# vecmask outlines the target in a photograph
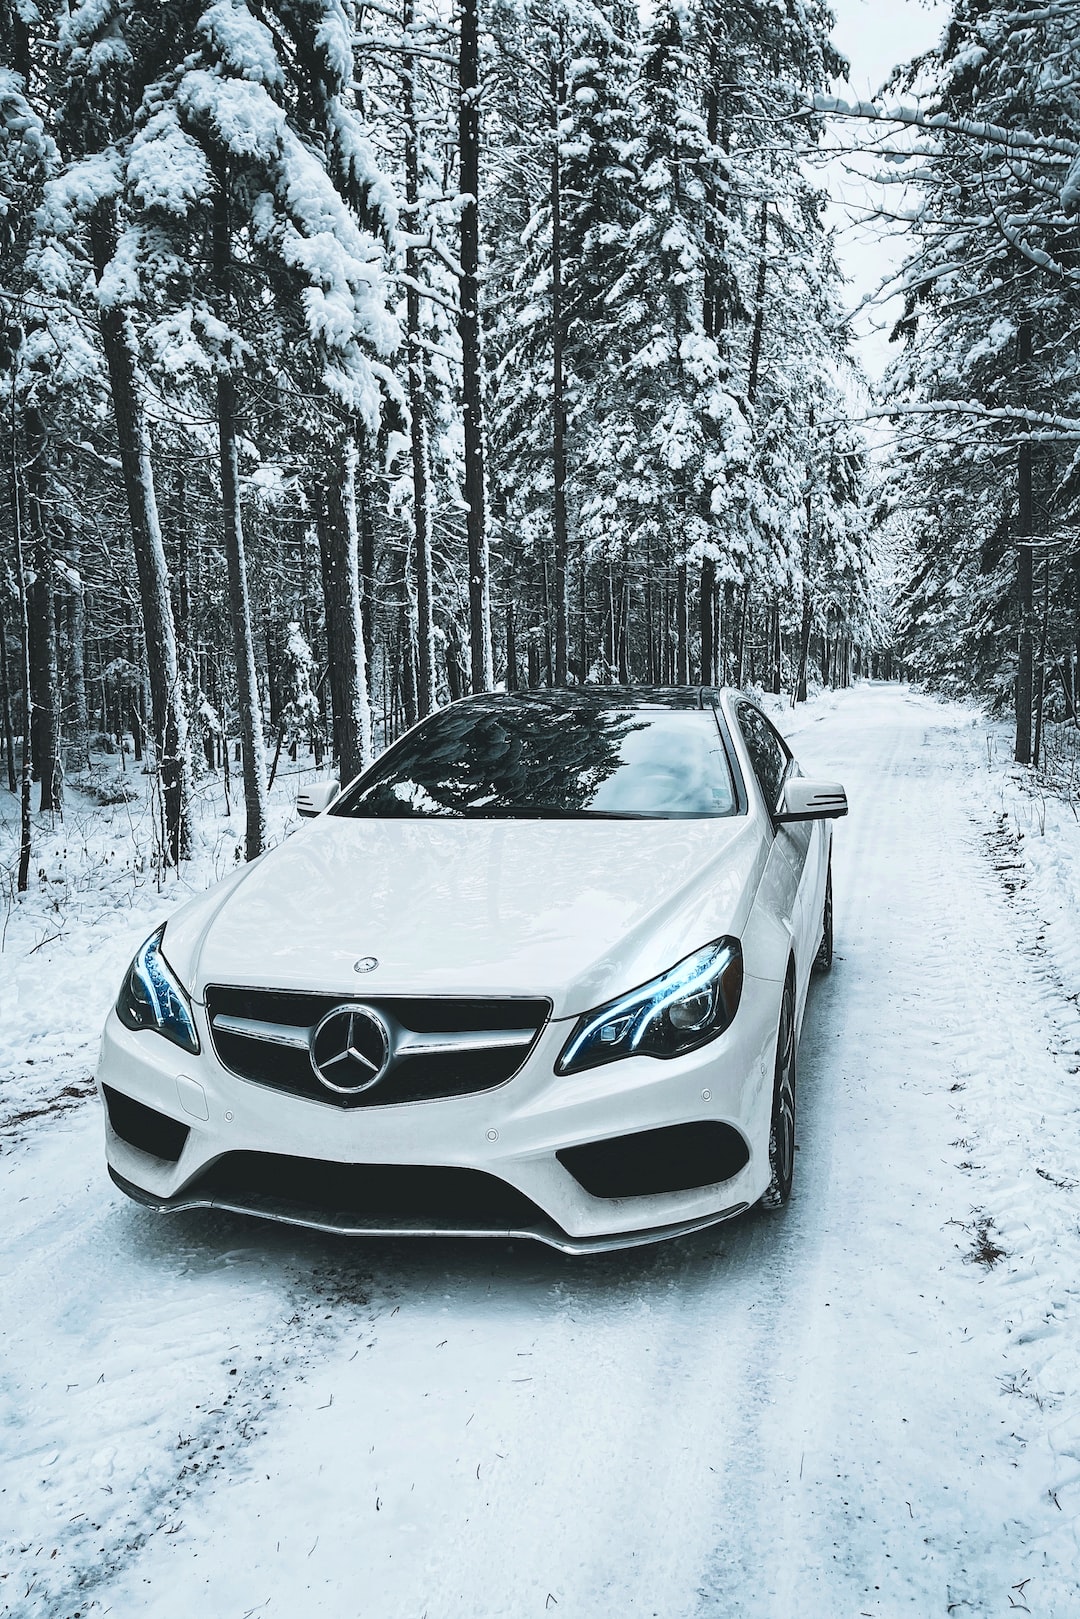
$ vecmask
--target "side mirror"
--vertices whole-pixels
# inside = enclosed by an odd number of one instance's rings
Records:
[[[321,814],[339,794],[339,784],[335,781],[329,780],[314,783],[298,792],[296,807],[300,818],[314,818]]]
[[[815,781],[793,776],[785,785],[780,807],[773,818],[777,824],[785,824],[839,818],[848,815],[848,804],[845,790],[839,783]]]

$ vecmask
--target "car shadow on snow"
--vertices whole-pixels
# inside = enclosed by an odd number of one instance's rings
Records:
[[[348,1307],[453,1295],[464,1308],[497,1308],[530,1300],[539,1308],[546,1297],[586,1304],[636,1303],[651,1291],[721,1284],[725,1270],[759,1264],[773,1246],[786,1244],[790,1210],[776,1212],[753,1209],[740,1217],[672,1241],[592,1255],[568,1255],[528,1239],[428,1237],[361,1237],[338,1235],[217,1210],[180,1211],[165,1217],[131,1206],[116,1211],[124,1223],[132,1260],[149,1269],[163,1266],[174,1275],[201,1275],[227,1267],[243,1277],[276,1283],[293,1303],[309,1295]]]

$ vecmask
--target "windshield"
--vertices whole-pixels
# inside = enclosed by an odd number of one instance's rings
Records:
[[[732,815],[737,804],[717,720],[709,711],[636,708],[582,698],[558,704],[529,696],[470,700],[434,714],[390,749],[333,807],[331,814],[353,817],[664,818]]]

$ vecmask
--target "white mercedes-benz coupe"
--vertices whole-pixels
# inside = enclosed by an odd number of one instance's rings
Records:
[[[831,820],[848,811],[842,786],[805,779],[778,731],[747,696],[728,689],[582,688],[467,697],[420,722],[342,792],[325,782],[300,797],[312,824],[176,913],[137,952],[103,1032],[98,1073],[111,1178],[133,1199],[162,1211],[216,1207],[343,1233],[529,1237],[568,1252],[592,1252],[678,1236],[790,1195],[795,1145],[796,1049],[812,967],[832,960]]]

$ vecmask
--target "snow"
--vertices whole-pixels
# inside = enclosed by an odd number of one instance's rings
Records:
[[[120,171],[112,154],[97,154],[68,165],[63,174],[46,184],[38,225],[44,235],[52,233],[63,239],[76,230],[79,219],[88,217],[100,203],[118,195],[121,185]]]
[[[158,208],[182,217],[198,204],[210,191],[212,178],[208,162],[200,146],[178,123],[175,106],[170,105],[149,119],[145,126],[134,135],[128,160],[128,176],[132,193],[142,207],[149,209]]]
[[[18,157],[27,165],[36,163],[43,165],[56,159],[56,148],[23,93],[24,87],[21,77],[5,66],[0,66],[0,146],[7,148],[17,146],[23,148]],[[0,217],[5,216],[11,205],[11,199],[0,195]]]
[[[99,305],[103,310],[138,305],[141,289],[139,266],[140,232],[130,228],[120,234],[112,257],[104,269],[97,283],[96,294]]]
[[[229,72],[241,78],[273,88],[284,86],[284,74],[278,58],[273,35],[267,26],[253,17],[243,0],[220,0],[208,8],[200,20],[197,31],[208,41],[214,54]]]
[[[280,153],[286,130],[285,114],[270,97],[262,84],[248,80],[226,79],[206,69],[190,69],[181,81],[177,98],[181,113],[195,127],[206,126],[237,160],[252,159],[269,165]]]
[[[345,87],[351,82],[354,66],[354,30],[340,0],[324,0],[324,17],[315,34],[315,43],[322,53],[337,84]]]
[[[184,881],[156,890],[141,802],[98,809],[74,795],[65,826],[37,836],[32,894],[7,908],[0,968],[2,1346],[0,1350],[0,1612],[11,1615],[299,1615],[314,1619],[557,1614],[585,1619],[894,1615],[1029,1613],[1057,1619],[1075,1611],[1080,1515],[1080,1224],[1077,1210],[1080,922],[1080,825],[1072,807],[1013,766],[1004,729],[971,710],[898,687],[868,684],[775,712],[808,772],[845,781],[853,811],[836,829],[837,964],[811,991],[801,1050],[799,1155],[793,1204],[669,1246],[577,1262],[524,1244],[355,1243],[208,1213],[162,1219],[123,1200],[104,1175],[97,1101],[62,1094],[86,1089],[97,1029],[131,951],[183,892],[232,867],[243,818],[224,819],[220,784],[207,785],[198,858]],[[14,858],[15,804],[0,791],[0,861]],[[274,791],[276,829],[286,828],[295,777]]]
[[[1080,212],[1080,154],[1072,162],[1066,177],[1060,195],[1062,211],[1065,215],[1070,215]]]

